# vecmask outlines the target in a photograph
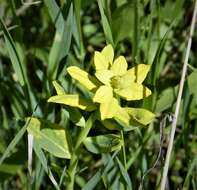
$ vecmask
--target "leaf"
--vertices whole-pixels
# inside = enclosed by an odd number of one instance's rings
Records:
[[[114,98],[113,98],[107,102],[103,103],[100,104],[100,108],[101,120],[112,118],[113,118],[116,112],[118,111],[119,107],[117,100]]]
[[[97,51],[95,51],[94,56],[94,63],[96,71],[103,70],[107,70],[110,64],[109,60],[107,59],[110,59],[101,53]]]
[[[44,170],[49,177],[49,178],[53,184],[56,189],[56,190],[60,190],[60,189],[57,182],[56,181],[49,167],[48,166],[47,160],[40,146],[38,141],[35,139],[34,143],[34,147],[33,147],[36,154],[44,169]]]
[[[197,71],[192,72],[188,77],[188,81],[187,79],[188,83],[189,90],[191,94],[195,94],[197,98],[197,87],[196,83],[197,79]]]
[[[58,81],[53,81],[53,83],[52,81],[53,85],[55,88],[57,95],[62,95],[66,94],[63,88],[63,87],[60,86],[57,82]]]
[[[68,118],[74,123],[75,123],[76,126],[85,127],[85,119],[82,115],[79,110],[74,108],[68,107],[67,106],[66,110],[62,110],[65,111],[67,110],[68,114],[69,112]]]
[[[95,118],[95,113],[92,113],[89,117],[87,121],[86,122],[85,126],[81,131],[79,135],[75,146],[75,150],[77,150],[86,138],[95,121],[96,117]]]
[[[68,94],[70,95],[59,95],[53,96],[48,99],[48,102],[59,103],[57,104],[62,104],[74,107],[77,107],[83,110],[90,111],[92,111],[96,109],[96,105],[95,105],[90,101],[81,97],[78,96],[80,95],[72,95]]]
[[[128,111],[124,111],[126,110],[121,107],[119,107],[119,108],[115,114],[114,113],[114,118],[119,120],[124,123],[124,124],[129,125],[130,117],[128,113],[126,112]]]
[[[124,99],[126,99],[128,101],[135,100],[139,100],[149,96],[150,94],[151,96],[151,91],[146,87],[140,84],[135,83],[131,83],[129,87],[122,89],[115,89],[115,92]]]
[[[71,67],[67,68],[68,73],[70,74],[72,78],[73,78],[79,82],[85,87],[89,90],[93,90],[97,88],[98,83],[97,83],[95,78],[94,77],[90,75],[86,72],[79,68],[75,66],[69,66]]]
[[[32,134],[35,140],[39,145],[42,148],[49,152],[53,155],[60,158],[65,158],[70,159],[71,157],[69,150],[66,134],[65,128],[58,126],[60,125],[48,123],[43,121],[36,118],[32,118],[28,126],[27,130],[29,134]]]
[[[30,117],[26,123],[15,136],[12,140],[8,146],[0,159],[0,166],[4,161],[8,156],[9,156],[10,152],[14,149],[16,145],[20,140],[25,133],[30,121],[31,121],[32,117],[31,119]]]
[[[131,125],[132,123],[132,122],[136,122],[144,126],[145,126],[152,122],[155,117],[155,114],[145,109],[139,108],[124,108],[130,116],[131,118]]]
[[[117,44],[120,41],[128,37],[132,37],[134,30],[134,8],[133,3],[127,3],[125,4],[124,4],[115,10],[112,15],[112,29],[115,43]]]
[[[113,48],[111,44],[110,44],[106,46],[105,46],[101,52],[102,55],[104,56],[108,63],[110,63],[110,65],[112,65],[114,57],[114,52]]]
[[[3,22],[1,18],[0,21],[0,25],[3,32],[7,48],[9,54],[14,70],[15,71],[19,81],[21,85],[22,86],[23,86],[27,83],[26,78],[25,71],[21,62],[18,51],[17,50],[16,46],[11,36]]]
[[[141,84],[145,79],[150,69],[150,65],[140,64],[128,70],[127,73],[129,75],[135,76],[135,82],[138,82],[136,83]]]
[[[102,173],[100,169],[99,171],[97,171],[95,175],[88,181],[82,189],[83,190],[93,190],[95,187],[99,182],[102,176]]]
[[[58,6],[56,2],[52,0],[46,0],[44,1],[48,9],[50,15],[56,27],[56,31],[54,39],[49,55],[49,61],[48,68],[47,72],[50,78],[55,79],[56,75],[59,65],[61,59],[68,54],[70,47],[72,36],[72,25],[74,17],[73,14],[73,8],[72,3],[67,3],[68,8],[69,6],[69,11],[67,15],[67,20],[65,21],[60,8]]]
[[[96,154],[107,153],[117,150],[119,150],[121,147],[121,140],[119,136],[112,134],[108,134],[106,135],[102,135],[91,137],[87,137],[83,142],[88,151],[89,151]]]
[[[111,98],[112,100],[113,94],[113,89],[109,86],[100,86],[98,90],[96,92],[94,97],[93,98],[93,102],[104,103],[110,100]]]
[[[114,76],[120,76],[126,73],[127,71],[127,66],[128,68],[127,62],[124,56],[120,56],[116,59],[115,60],[111,68],[112,72],[113,72]]]
[[[158,99],[156,103],[156,106],[155,111],[157,112],[161,112],[165,110],[170,108],[175,102],[178,92],[178,84],[177,86],[173,88],[173,87],[168,88],[163,90]]]
[[[104,12],[103,6],[101,1],[99,0],[97,0],[99,8],[100,14],[101,14],[102,24],[105,36],[105,38],[108,43],[113,45],[114,44],[113,39],[113,37],[110,24],[107,17],[106,16]]]
[[[118,164],[120,171],[121,174],[127,185],[129,190],[132,190],[132,184],[129,176],[126,169],[124,167],[118,158],[117,156],[116,159],[116,160]]]

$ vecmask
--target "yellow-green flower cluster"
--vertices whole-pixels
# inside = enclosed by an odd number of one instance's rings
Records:
[[[119,97],[124,99],[128,101],[135,100],[139,100],[151,95],[151,91],[146,87],[142,85],[142,81],[143,82],[150,68],[150,65],[140,64],[128,70],[128,65],[126,60],[122,55],[114,59],[114,51],[111,45],[107,45],[101,52],[96,51],[94,56],[95,76],[89,74],[83,70],[78,67],[74,66],[68,67],[67,71],[71,76],[73,78],[94,94],[92,102],[82,98],[77,95],[73,95],[59,94],[50,98],[49,102],[60,103],[76,107],[90,111],[96,109],[99,105],[101,120],[104,120],[114,118],[119,120],[128,125],[129,125],[131,120],[143,125],[147,125],[154,118],[154,114],[146,110],[138,108],[124,108],[120,106],[119,101]],[[58,94],[58,92],[56,85],[56,90]]]

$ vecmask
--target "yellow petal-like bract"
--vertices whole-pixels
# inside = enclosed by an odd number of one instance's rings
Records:
[[[55,95],[57,96],[53,96],[48,99],[48,102],[59,103],[57,104],[62,104],[74,107],[77,107],[83,110],[92,111],[96,109],[96,105],[90,101],[85,99],[81,97],[78,96],[80,95]]]
[[[117,59],[116,58],[111,68],[111,71],[112,69],[114,75],[116,76],[120,76],[126,73],[128,65],[127,66],[127,62],[126,60],[123,56],[119,56]]]
[[[113,72],[109,70],[99,70],[101,71],[97,71],[95,74],[96,78],[101,82],[106,85],[110,85],[111,79],[113,76]]]
[[[149,96],[150,94],[151,96],[151,91],[146,87],[140,84],[135,83],[131,83],[128,87],[123,89],[119,89],[115,90],[116,93],[123,98],[129,101],[134,100],[139,100]]]
[[[71,77],[78,81],[89,90],[93,90],[98,87],[96,86],[98,85],[96,80],[93,76],[89,75],[89,74],[78,67],[74,66],[71,66],[67,68],[68,73],[72,76]]]
[[[114,52],[113,48],[111,44],[107,45],[106,48],[105,46],[101,52],[103,56],[105,56],[106,61],[109,63],[110,63],[110,66],[113,62],[114,56]]]
[[[115,114],[118,110],[119,108],[118,101],[114,98],[113,98],[107,102],[103,103],[100,104],[100,110],[101,118],[102,120],[106,119],[113,118]]]
[[[104,85],[100,87],[99,88],[96,92],[94,98],[93,96],[93,101],[99,103],[103,103],[108,102],[111,98],[112,100],[113,94],[113,90],[110,86],[106,86]]]
[[[143,82],[147,75],[150,69],[150,65],[142,64],[138,64],[138,65],[132,68],[127,71],[127,74],[132,75],[136,77],[135,82],[139,84],[141,84]]]
[[[103,54],[97,51],[96,51],[94,55],[94,63],[96,71],[103,70],[109,69],[108,68],[110,63],[109,62]]]
[[[140,108],[125,108],[125,109],[127,112],[131,117],[131,124],[133,119],[133,121],[145,126],[152,122],[155,116],[156,115],[148,110]]]
[[[66,94],[63,88],[55,81],[52,82],[54,87],[55,87],[56,92],[58,95],[62,95]]]

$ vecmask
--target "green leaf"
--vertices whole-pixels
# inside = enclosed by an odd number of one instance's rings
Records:
[[[10,152],[14,149],[16,145],[20,140],[25,133],[28,126],[32,118],[29,118],[27,122],[26,123],[15,136],[6,149],[2,156],[0,160],[0,166],[4,161],[8,156],[9,156]]]
[[[36,154],[44,169],[44,170],[49,177],[49,178],[53,184],[56,189],[56,190],[60,190],[60,189],[57,182],[56,181],[49,167],[48,166],[47,160],[44,153],[43,152],[39,144],[39,140],[38,142],[37,139],[34,139],[34,144],[33,148]]]
[[[135,100],[139,100],[149,96],[150,94],[151,96],[151,91],[146,87],[140,84],[136,83],[131,83],[129,86],[129,87],[122,89],[115,89],[115,92],[124,99],[126,99],[128,101]]]
[[[78,96],[80,95],[72,95],[68,94],[70,95],[59,95],[53,96],[48,99],[48,102],[59,103],[57,104],[62,104],[74,107],[80,108],[80,109],[88,111],[92,111],[96,109],[96,105],[90,101],[81,97]]]
[[[118,158],[117,156],[116,159],[116,160],[120,169],[120,172],[127,185],[129,190],[132,190],[132,184],[129,176],[126,169],[124,167]]]
[[[66,110],[63,110],[65,111],[67,110],[68,113],[69,113],[68,117],[76,126],[85,127],[85,119],[82,115],[79,110],[74,108],[68,107],[66,109]]]
[[[112,15],[112,29],[115,43],[116,43],[128,37],[132,37],[134,30],[134,8],[133,3],[128,3],[124,4],[115,10]]]
[[[79,82],[85,87],[89,90],[93,90],[97,88],[98,84],[96,80],[93,76],[90,75],[86,72],[79,68],[75,66],[69,66],[71,67],[67,68],[68,73],[70,74],[72,78],[73,78]]]
[[[17,50],[16,46],[12,38],[3,22],[1,18],[0,20],[0,24],[1,28],[3,31],[4,36],[8,52],[10,56],[10,57],[14,70],[15,71],[19,81],[21,85],[22,86],[23,86],[27,83],[26,78],[25,72],[19,56],[19,54]]]
[[[40,147],[44,149],[52,154],[57,157],[61,158],[65,158],[70,159],[71,156],[69,150],[66,134],[65,128],[58,126],[60,125],[48,123],[43,121],[36,118],[32,118],[29,124],[27,129],[28,133],[33,135],[34,139],[36,140]]]
[[[133,123],[131,122],[138,123],[141,125],[145,126],[152,122],[155,117],[155,114],[145,109],[139,108],[125,108],[125,109],[130,116],[131,117],[131,121],[130,119],[131,124]]]
[[[117,150],[119,150],[121,147],[121,140],[119,136],[112,134],[108,134],[106,135],[102,135],[91,137],[87,137],[83,142],[88,151],[89,151],[96,154],[107,153]]]
[[[178,92],[178,86],[174,87],[175,88],[171,87],[163,90],[158,99],[156,103],[156,106],[155,111],[157,112],[161,112],[165,110],[170,108],[175,102]]]
[[[114,44],[113,39],[111,28],[110,24],[107,17],[106,16],[104,12],[103,6],[101,1],[99,0],[97,0],[99,8],[100,14],[101,14],[102,24],[106,40],[108,43],[113,45]]]
[[[69,6],[69,12],[67,16],[67,20],[65,21],[61,11],[60,9],[54,0],[46,0],[44,1],[48,9],[50,15],[56,27],[56,31],[52,47],[51,48],[49,56],[49,61],[48,68],[47,72],[50,78],[55,79],[59,64],[61,59],[68,54],[70,47],[72,35],[72,25],[74,17],[73,14],[73,8],[72,4],[68,3],[67,4],[68,8]]]
[[[116,59],[115,60],[111,68],[112,72],[113,72],[114,76],[120,76],[126,73],[127,71],[127,66],[128,68],[127,62],[124,56],[120,56]]]
[[[188,83],[189,90],[191,94],[195,94],[197,98],[197,87],[196,83],[197,79],[197,71],[192,72],[188,77],[188,81],[187,79]]]
[[[113,89],[109,86],[100,86],[96,92],[94,98],[93,96],[93,101],[96,102],[100,103],[104,103],[110,100],[111,98],[112,100],[113,94]]]
[[[88,181],[82,189],[83,190],[93,190],[99,182],[102,176],[102,173],[100,169],[99,171],[97,171],[95,175]]]
[[[138,82],[136,83],[141,84],[145,79],[150,69],[150,65],[140,64],[128,70],[126,74],[133,76],[135,76],[135,82]]]

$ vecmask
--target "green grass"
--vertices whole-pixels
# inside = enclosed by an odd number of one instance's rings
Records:
[[[36,4],[24,4],[19,0],[0,0],[1,31],[0,38],[0,190],[17,189],[65,189],[69,190],[76,189],[90,190],[95,189],[128,189],[136,190],[143,186],[143,189],[159,189],[171,127],[171,123],[167,119],[163,130],[163,143],[160,142],[160,125],[167,113],[174,113],[180,79],[194,6],[194,1],[178,0],[151,0],[117,0],[113,1],[79,0],[46,0]],[[145,127],[132,126],[132,131],[108,131],[99,120],[95,120],[96,115],[74,108],[48,103],[47,99],[56,93],[52,84],[52,80],[57,80],[67,93],[76,93],[86,98],[92,96],[81,85],[70,77],[65,68],[71,66],[78,66],[93,75],[93,59],[94,51],[100,51],[108,42],[114,46],[116,56],[124,55],[128,62],[129,68],[141,63],[150,64],[151,69],[144,84],[150,88],[153,94],[149,97],[139,101],[122,101],[122,106],[141,107],[156,113],[156,117],[152,123]],[[197,63],[195,58],[197,39],[196,33],[194,33],[187,74],[182,99],[168,175],[168,189],[182,189],[186,190],[197,189],[197,84]],[[30,130],[34,136],[34,143],[32,148],[28,144],[28,134]],[[156,166],[142,179],[143,175],[152,167],[157,159],[161,147],[162,151]],[[90,137],[101,135],[98,139],[89,144]],[[32,164],[28,158],[28,150],[33,159]],[[119,123],[115,123],[120,129],[125,128]],[[105,146],[102,151],[96,145]],[[93,151],[101,151],[95,155]],[[122,148],[118,149],[119,142]]]

